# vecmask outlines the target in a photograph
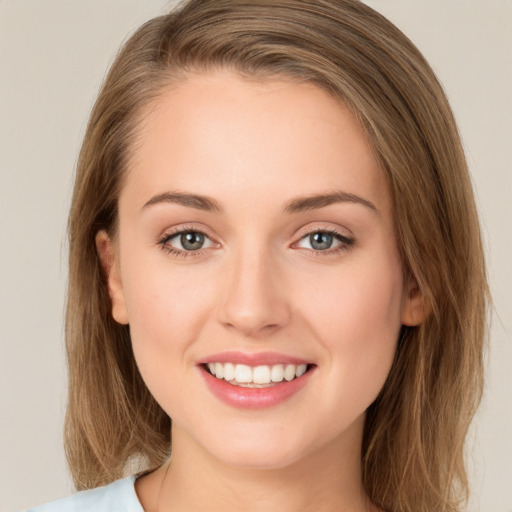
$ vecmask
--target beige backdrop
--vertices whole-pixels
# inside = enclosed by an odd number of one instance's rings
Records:
[[[65,226],[73,169],[89,110],[105,72],[122,40],[143,21],[166,10],[173,2],[158,0],[0,0],[0,346],[0,511],[15,511],[68,494],[72,490],[62,447],[62,422],[66,395],[62,327],[65,274]],[[512,174],[511,170],[512,124],[512,1],[506,0],[366,0],[392,20],[416,43],[436,70],[449,95],[464,139],[481,209],[489,258],[489,271],[495,303],[486,397],[474,428],[472,480],[474,490],[470,511],[512,512]]]

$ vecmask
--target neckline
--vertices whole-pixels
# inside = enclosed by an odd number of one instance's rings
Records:
[[[122,482],[129,484],[130,492],[130,501],[139,506],[138,510],[132,512],[146,512],[142,505],[140,501],[135,487],[135,483],[137,479],[147,474],[152,471],[143,471],[138,473],[137,473],[121,479],[121,483]]]

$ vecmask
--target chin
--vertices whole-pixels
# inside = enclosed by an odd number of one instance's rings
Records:
[[[227,451],[223,452],[221,457],[224,464],[241,469],[252,470],[273,470],[282,469],[293,465],[303,458],[304,454],[296,452],[298,450],[284,450],[282,446],[279,448],[273,445],[266,448],[255,448],[255,446],[243,446],[238,449],[235,445]]]
[[[221,439],[209,439],[213,442],[209,445],[202,446],[221,463],[241,469],[254,470],[280,469],[288,467],[307,457],[316,448],[312,443],[316,444],[314,440],[309,441],[302,436],[298,439],[290,430],[281,428],[279,433],[271,430],[263,432],[256,428],[250,433],[246,431],[228,434]]]

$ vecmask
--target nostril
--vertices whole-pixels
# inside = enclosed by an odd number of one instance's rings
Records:
[[[237,331],[243,334],[248,337],[258,337],[258,336],[271,334],[276,331],[280,329],[280,325],[276,323],[268,324],[264,324],[260,322],[255,322],[250,320],[246,318],[247,319],[242,319],[236,322],[223,322],[224,326],[228,329]]]

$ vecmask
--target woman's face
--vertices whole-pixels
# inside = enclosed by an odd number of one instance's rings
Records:
[[[284,81],[249,81],[229,72],[190,75],[185,82],[166,91],[145,114],[120,197],[118,235],[112,245],[102,232],[97,237],[98,248],[105,262],[113,258],[108,281],[116,321],[129,324],[136,361],[149,390],[173,421],[173,443],[183,440],[200,451],[235,466],[278,468],[337,447],[359,447],[365,411],[381,390],[392,364],[401,323],[410,323],[411,309],[394,231],[391,196],[383,171],[379,168],[361,128],[347,109],[315,86]]]

